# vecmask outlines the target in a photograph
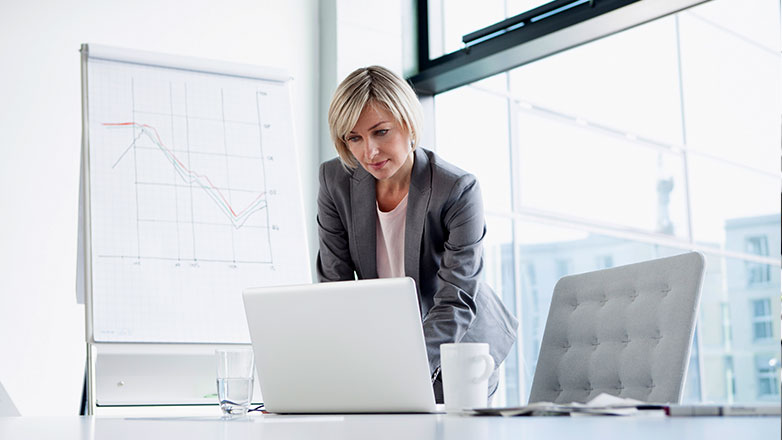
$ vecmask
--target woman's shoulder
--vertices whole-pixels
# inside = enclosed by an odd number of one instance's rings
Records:
[[[447,161],[436,153],[430,150],[421,148],[428,159],[432,173],[432,177],[433,185],[443,185],[452,186],[456,184],[471,184],[477,181],[476,177],[469,172]]]
[[[329,182],[329,185],[350,181],[348,180],[353,176],[354,170],[346,168],[338,157],[321,163],[319,171],[321,181]]]

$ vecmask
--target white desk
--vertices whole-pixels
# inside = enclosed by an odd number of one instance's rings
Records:
[[[345,439],[349,440],[384,439],[394,440],[419,439],[465,440],[486,439],[499,440],[508,439],[519,440],[558,439],[599,440],[612,439],[653,440],[780,439],[780,417],[708,417],[686,418],[648,417],[523,417],[515,418],[483,417],[466,417],[450,415],[413,415],[273,416],[254,415],[243,420],[222,421],[214,417],[154,419],[91,417],[28,417],[0,418],[0,440],[23,439],[27,440],[50,439],[72,440],[103,439],[121,440],[184,439],[192,440],[205,439]]]

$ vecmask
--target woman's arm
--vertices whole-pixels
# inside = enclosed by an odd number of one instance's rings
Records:
[[[319,250],[316,264],[318,279],[321,282],[351,280],[355,279],[355,269],[350,256],[348,235],[328,187],[328,179],[326,175],[326,163],[320,165],[319,176],[318,211],[317,217],[319,237]]]
[[[483,254],[482,241],[485,235],[485,223],[482,199],[478,182],[473,175],[466,175],[457,180],[443,209],[442,222],[445,229],[444,251],[437,275],[437,288],[433,300],[433,305],[423,320],[423,327],[428,349],[430,367],[433,373],[440,364],[439,344],[461,341],[475,317],[477,296],[480,288],[480,278],[483,267]]]

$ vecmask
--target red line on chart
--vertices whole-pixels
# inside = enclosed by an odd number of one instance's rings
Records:
[[[183,178],[190,183],[194,181],[200,185],[207,193],[229,217],[234,224],[238,227],[244,224],[251,213],[266,206],[263,198],[265,191],[261,193],[243,209],[237,213],[222,193],[211,181],[208,176],[196,172],[190,169],[166,147],[157,131],[153,126],[132,122],[118,122],[114,123],[102,123],[102,125],[112,127],[119,127],[126,126],[139,128],[145,134],[157,145]],[[135,146],[135,141],[130,146]]]

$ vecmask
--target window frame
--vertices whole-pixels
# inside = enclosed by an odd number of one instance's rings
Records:
[[[430,60],[429,0],[416,0],[417,22],[417,51],[418,73],[408,78],[418,95],[432,96],[512,69],[528,63],[577,46],[669,15],[710,0],[675,0],[662,2],[658,0],[592,0],[582,3],[578,0],[556,0],[484,28],[478,29],[463,37],[464,41],[479,35],[478,40],[470,41],[460,50]],[[549,16],[545,15],[573,3],[577,5]]]

